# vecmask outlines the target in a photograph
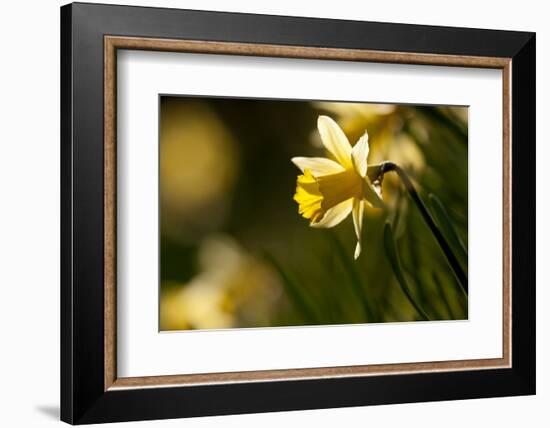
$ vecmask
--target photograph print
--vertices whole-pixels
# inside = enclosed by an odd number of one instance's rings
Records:
[[[336,101],[224,98],[174,95],[159,95],[160,217],[160,331],[167,331],[406,322],[410,321],[468,320],[468,106],[355,103]]]

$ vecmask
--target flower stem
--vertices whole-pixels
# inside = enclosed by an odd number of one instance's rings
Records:
[[[386,172],[394,171],[398,175],[412,200],[414,201],[424,220],[430,230],[438,243],[454,273],[457,280],[466,294],[468,293],[468,279],[453,251],[422,201],[411,180],[402,168],[389,160],[378,165],[369,168],[369,177],[373,182],[380,182]]]

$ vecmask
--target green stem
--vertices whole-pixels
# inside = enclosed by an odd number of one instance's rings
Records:
[[[415,203],[425,222],[438,243],[454,273],[458,281],[467,295],[468,291],[468,280],[466,275],[448,243],[439,229],[417,192],[411,180],[402,168],[390,161],[386,161],[375,167],[372,167],[368,177],[374,182],[380,182],[386,172],[393,171],[398,175],[411,198]]]
[[[443,302],[448,314],[451,320],[452,319],[457,319],[457,318],[454,314],[454,313],[446,296],[443,288],[440,281],[435,272],[432,272],[431,277],[432,275],[432,280],[436,287],[438,293],[440,297]]]

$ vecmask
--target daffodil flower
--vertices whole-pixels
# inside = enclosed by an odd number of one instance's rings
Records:
[[[339,224],[352,213],[354,227],[357,239],[354,257],[358,258],[361,252],[361,235],[365,204],[378,208],[383,206],[379,187],[374,186],[367,175],[367,159],[369,150],[368,135],[366,131],[352,148],[343,131],[334,120],[327,116],[318,116],[318,129],[322,142],[332,159],[320,157],[295,157],[290,160],[302,171],[303,175],[298,176],[296,191],[293,199],[299,204],[299,212],[304,218],[309,219],[311,227],[330,228]]]

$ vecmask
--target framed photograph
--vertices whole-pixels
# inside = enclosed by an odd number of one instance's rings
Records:
[[[75,424],[535,394],[535,37],[533,33],[75,3],[61,7],[61,250],[61,420]]]

